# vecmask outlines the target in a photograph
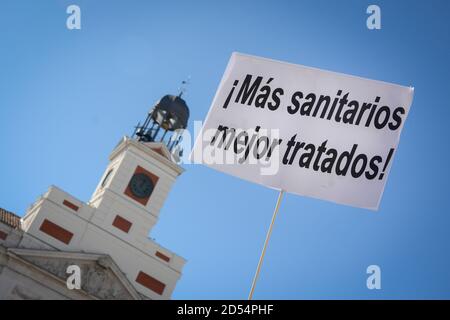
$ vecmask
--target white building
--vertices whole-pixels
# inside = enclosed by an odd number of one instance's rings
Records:
[[[150,113],[145,124],[137,129],[136,138],[124,137],[110,155],[110,162],[89,202],[85,203],[59,188],[53,186],[30,207],[22,218],[0,208],[0,299],[170,299],[186,260],[148,238],[149,232],[158,220],[160,210],[175,180],[184,170],[174,162],[173,147],[177,145],[172,138],[169,143],[164,142],[165,133],[187,125],[188,108],[180,97],[165,96]],[[72,265],[80,266],[81,274],[81,288],[69,290],[66,281],[71,274],[66,269]],[[178,123],[180,100],[187,110],[181,125]],[[165,132],[159,143],[155,141],[161,127]],[[164,104],[166,97],[170,100]]]

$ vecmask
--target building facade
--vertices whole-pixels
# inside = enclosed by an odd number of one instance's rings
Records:
[[[0,209],[0,299],[170,299],[185,264],[185,259],[148,238],[149,233],[158,220],[160,210],[174,182],[184,170],[175,162],[170,144],[155,141],[156,134],[150,139],[124,137],[110,155],[109,163],[96,189],[88,202],[81,201],[65,191],[53,186],[30,207],[22,218],[4,210]],[[67,284],[70,273],[70,266],[76,266],[80,272],[80,289],[70,289]]]

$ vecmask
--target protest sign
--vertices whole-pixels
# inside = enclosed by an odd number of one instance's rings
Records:
[[[237,53],[233,53],[213,101],[209,112],[191,155],[191,159],[223,172],[276,189],[353,206],[377,210],[398,143],[413,97],[413,88],[292,64]]]

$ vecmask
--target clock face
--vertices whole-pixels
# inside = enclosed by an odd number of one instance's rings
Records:
[[[138,173],[134,174],[130,182],[130,189],[133,195],[136,197],[140,199],[148,198],[151,194],[154,188],[154,184],[151,178],[147,175],[143,173]]]

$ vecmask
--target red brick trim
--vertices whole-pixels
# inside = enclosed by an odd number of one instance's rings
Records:
[[[112,224],[112,225],[126,233],[128,233],[132,225],[133,224],[129,221],[118,215],[116,215],[116,216]]]
[[[166,285],[158,280],[145,273],[141,271],[140,271],[136,279],[136,282],[153,291],[160,295],[162,295]]]
[[[170,257],[169,257],[165,255],[159,251],[156,251],[155,255],[159,258],[167,262],[171,261],[170,260]]]
[[[6,240],[7,236],[8,236],[8,234],[2,231],[0,231],[0,240]]]
[[[143,205],[146,206],[151,196],[151,194],[146,198],[139,198],[135,197],[131,191],[131,187],[130,186],[131,180],[130,180],[124,193],[131,198]],[[159,178],[159,177],[139,166],[137,166],[133,175],[139,173],[143,173],[150,177],[156,189],[157,180],[158,182]]]
[[[151,149],[160,155],[167,159],[167,157],[162,150],[162,148],[151,148]]]
[[[58,240],[66,244],[69,244],[73,236],[73,233],[50,221],[46,219],[45,219],[41,225],[39,230]]]
[[[71,209],[75,211],[78,211],[79,209],[79,207],[72,203],[67,200],[65,200],[63,201],[63,205],[64,205]]]

